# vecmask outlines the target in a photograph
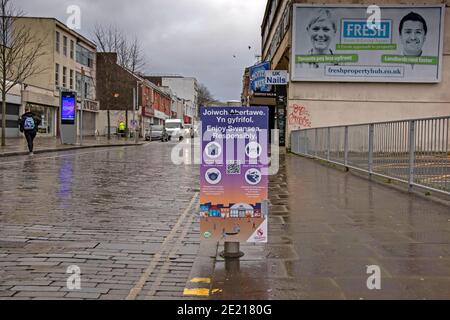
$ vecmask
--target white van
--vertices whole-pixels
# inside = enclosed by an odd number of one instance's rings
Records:
[[[181,119],[169,119],[165,121],[165,127],[171,139],[180,141],[184,139],[185,137],[185,130],[183,122]]]

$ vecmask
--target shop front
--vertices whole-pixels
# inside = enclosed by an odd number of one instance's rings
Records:
[[[165,121],[166,120],[171,118],[166,114],[158,110],[154,110],[154,123],[152,124],[159,125],[163,125]]]
[[[20,106],[20,97],[9,96],[7,97],[6,112],[6,132],[5,137],[16,137],[20,136],[19,129],[19,123],[18,118],[19,120]],[[3,111],[1,101],[0,104],[0,135],[1,137],[2,119],[2,113]]]
[[[155,111],[153,108],[149,107],[143,107],[142,109],[142,113],[141,122],[142,120],[141,127],[142,128],[141,133],[143,135],[145,135],[146,132],[150,131],[151,126],[155,123],[154,122]]]
[[[47,136],[52,137],[56,136],[56,129],[57,115],[58,109],[52,106],[48,106],[27,102],[26,107],[30,109],[30,111],[34,113],[41,118],[41,123],[38,129],[38,133],[42,136]]]

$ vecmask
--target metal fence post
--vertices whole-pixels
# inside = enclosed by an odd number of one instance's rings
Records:
[[[408,186],[409,192],[412,192],[413,185],[414,181],[414,177],[415,157],[415,121],[413,120],[409,122],[410,129],[409,136],[409,167],[408,182]]]
[[[369,146],[368,165],[368,169],[370,176],[373,172],[373,153],[374,135],[374,124],[370,124],[369,127]]]
[[[326,151],[327,156],[327,160],[330,161],[331,145],[331,129],[329,126],[327,129],[327,153]]]
[[[344,141],[344,165],[347,166],[348,164],[348,157],[349,145],[348,136],[349,130],[348,126],[345,126]]]

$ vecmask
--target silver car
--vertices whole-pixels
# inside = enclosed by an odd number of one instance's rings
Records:
[[[164,142],[168,141],[169,140],[169,136],[164,126],[160,125],[153,125],[148,129],[146,130],[145,139],[147,141],[160,140]]]

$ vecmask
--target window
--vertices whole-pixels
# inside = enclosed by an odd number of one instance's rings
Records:
[[[73,90],[74,72],[73,70],[70,70],[70,89]]]
[[[64,56],[67,56],[67,50],[68,40],[66,36],[63,36],[63,52]]]
[[[82,77],[81,73],[77,72],[76,73],[76,87],[77,95],[81,96],[81,94],[84,94],[84,98],[91,100],[94,100],[94,83],[93,78],[90,77],[85,75],[84,78],[84,84],[82,87]]]
[[[70,42],[70,58],[73,59],[74,59],[74,42],[72,39]]]
[[[87,49],[77,44],[76,60],[79,63],[88,67],[92,68],[94,63],[95,54]]]
[[[67,69],[64,65],[63,70],[63,87],[66,88],[67,86],[67,81],[66,76],[67,72]]]
[[[58,52],[59,54],[60,50],[60,34],[57,30],[56,32],[55,42],[56,52]]]
[[[58,89],[59,86],[59,64],[56,64],[55,67],[55,84]]]

